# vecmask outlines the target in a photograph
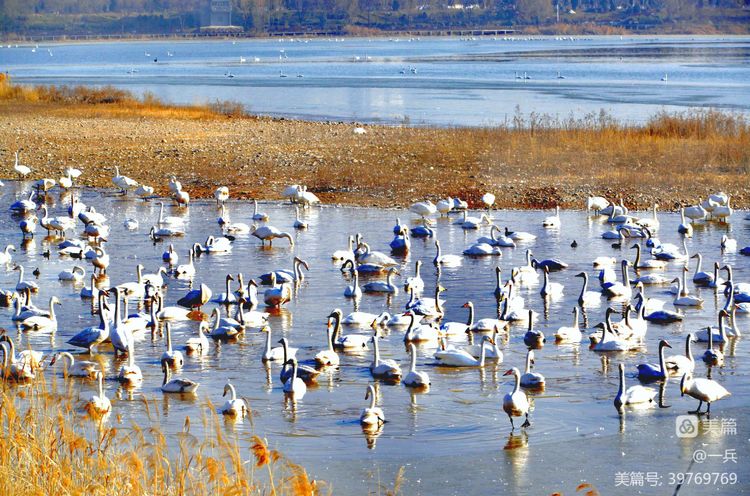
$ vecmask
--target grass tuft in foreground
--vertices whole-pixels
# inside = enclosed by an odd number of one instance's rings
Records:
[[[266,441],[254,435],[248,442],[252,448],[244,453],[236,436],[228,435],[221,419],[209,403],[203,410],[203,435],[192,435],[188,417],[181,431],[175,435],[166,435],[154,420],[159,416],[153,414],[158,405],[144,400],[143,419],[149,418],[148,428],[135,424],[126,428],[116,416],[109,418],[93,418],[86,414],[83,407],[85,401],[70,400],[77,395],[71,384],[63,386],[66,390],[59,394],[48,391],[43,378],[27,386],[1,384],[0,393],[0,493],[19,496],[45,494],[132,495],[152,494],[293,495],[311,495],[329,492],[323,484],[309,479],[305,470],[269,447]]]

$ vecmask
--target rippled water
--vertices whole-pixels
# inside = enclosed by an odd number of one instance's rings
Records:
[[[388,421],[378,438],[365,437],[357,421],[367,385],[373,382],[368,369],[372,355],[343,355],[340,368],[326,372],[295,406],[285,401],[275,364],[269,372],[260,360],[265,336],[249,331],[236,342],[214,347],[204,358],[187,357],[182,374],[201,383],[197,399],[162,396],[158,359],[165,346],[162,338],[136,343],[136,358],[146,378],[138,393],[158,399],[162,409],[161,427],[168,432],[179,432],[187,415],[196,416],[205,397],[220,405],[223,385],[230,378],[255,413],[253,421],[226,425],[226,430],[259,434],[317,477],[331,482],[337,493],[363,493],[363,487],[374,488],[377,481],[391,482],[399,466],[405,466],[407,494],[486,494],[498,486],[516,494],[545,494],[561,489],[571,493],[580,480],[594,481],[605,495],[625,492],[613,484],[616,471],[658,471],[668,486],[668,472],[687,470],[694,448],[718,451],[737,449],[741,465],[747,461],[750,412],[748,350],[744,337],[725,349],[727,363],[711,372],[733,395],[713,405],[714,418],[737,418],[737,436],[702,435],[696,439],[675,438],[674,417],[696,407],[696,400],[680,397],[677,380],[667,383],[664,402],[672,407],[626,414],[622,421],[611,403],[617,389],[617,362],[625,362],[630,386],[638,382],[633,376],[637,363],[657,361],[656,342],[664,336],[681,354],[686,333],[714,323],[724,299],[710,290],[689,287],[707,300],[702,310],[687,309],[684,323],[661,326],[650,324],[646,350],[604,357],[581,346],[547,344],[536,353],[536,370],[547,377],[546,391],[533,394],[532,428],[509,438],[510,425],[501,408],[502,396],[512,388],[512,380],[502,375],[510,366],[524,367],[523,326],[513,326],[503,346],[504,363],[489,362],[483,370],[436,367],[432,348],[419,347],[419,368],[430,373],[432,385],[428,393],[413,393],[402,385],[378,384],[378,393]],[[311,269],[292,302],[269,318],[275,340],[285,335],[308,359],[325,346],[326,315],[337,306],[349,313],[354,304],[342,296],[348,282],[329,258],[333,250],[345,248],[348,234],[361,232],[374,249],[387,251],[395,218],[412,219],[408,211],[322,207],[303,212],[311,228],[293,233],[296,244],[291,250],[284,239],[263,250],[255,237],[238,235],[231,255],[205,254],[196,259],[196,282],[208,284],[216,293],[223,291],[225,274],[243,272],[248,279],[274,268],[288,268],[295,253],[309,262]],[[572,276],[583,269],[594,277],[591,261],[598,255],[633,258],[634,250],[613,248],[599,235],[608,225],[579,211],[562,211],[562,230],[544,230],[540,225],[548,211],[492,211],[497,224],[538,234],[538,239],[529,246],[539,258],[559,257],[571,265],[551,278],[565,285],[565,297],[545,307],[536,285],[522,289],[528,306],[541,314],[538,326],[550,338],[555,329],[570,322],[581,280]],[[58,332],[53,336],[18,332],[17,341],[48,353],[69,347],[64,341],[93,322],[89,302],[79,299],[78,288],[57,281],[58,272],[80,262],[58,256],[55,242],[40,235],[22,246],[16,219],[7,214],[0,219],[1,239],[20,248],[13,258],[30,272],[38,266],[41,290],[35,301],[41,306],[54,294],[62,300]],[[156,204],[83,189],[80,200],[108,216],[112,229],[106,249],[112,258],[109,274],[111,285],[135,280],[135,264],[142,263],[150,273],[159,269],[165,243],[151,244],[146,231],[159,215]],[[503,250],[503,257],[464,260],[459,268],[442,270],[438,280],[446,289],[446,321],[464,321],[464,301],[474,301],[478,318],[496,316],[494,266],[499,263],[505,274],[524,261],[524,246]],[[737,281],[750,280],[750,258],[720,252],[719,240],[726,232],[746,246],[750,234],[744,212],[737,212],[728,226],[712,223],[698,227],[688,246],[692,253],[701,252],[706,263],[732,263]],[[173,241],[183,261],[190,245],[218,232],[216,205],[210,202],[193,202],[187,210],[170,214],[184,216],[189,235]],[[423,260],[423,276],[429,293],[438,279],[432,264],[434,245],[414,239],[411,253],[403,261],[402,278],[412,274],[415,260]],[[460,253],[473,239],[488,232],[465,231],[446,219],[439,219],[436,230],[446,253]],[[359,303],[360,311],[402,311],[408,296],[402,291],[391,299],[366,294]],[[408,366],[402,331],[392,331],[382,340],[381,353]],[[114,411],[128,421],[143,421],[143,406],[136,395],[113,400]],[[295,212],[286,204],[261,204],[275,226],[290,232]],[[679,243],[677,214],[661,212],[661,241]],[[750,487],[741,473],[739,486],[693,488],[685,494],[739,494]],[[232,221],[251,223],[252,206],[243,202],[227,204]],[[195,333],[197,322],[174,325],[172,337],[177,348]],[[170,306],[189,289],[186,282],[170,278],[165,303]],[[8,182],[0,193],[5,206],[26,191],[26,185]],[[46,199],[53,215],[62,215],[68,200],[53,193]],[[692,470],[738,471],[738,467],[710,461]],[[599,308],[587,311],[589,327],[604,319],[605,300]],[[0,287],[13,288],[18,274],[8,270],[0,274]],[[0,310],[0,324],[15,334],[11,309]],[[140,231],[127,232],[121,223],[127,216],[141,220]],[[108,347],[101,347],[112,377],[118,368]],[[113,397],[120,386],[113,380],[105,381],[108,396]],[[669,299],[664,289],[649,289],[650,296]],[[94,384],[79,383],[84,397],[94,390]],[[665,487],[645,488],[646,494],[666,494]],[[682,265],[671,263],[667,274],[677,275]],[[704,376],[707,369],[702,362],[696,364],[697,375]],[[740,316],[740,326],[750,328],[747,317]],[[702,353],[703,344],[694,344],[694,353]],[[51,249],[48,261],[42,254]]]
[[[672,37],[487,38],[464,40],[450,38],[398,39],[190,41],[130,42],[43,45],[0,48],[0,64],[18,81],[29,83],[115,85],[140,93],[149,91],[171,102],[198,103],[219,99],[239,101],[255,113],[323,120],[355,120],[437,125],[491,125],[513,120],[517,105],[523,113],[533,112],[566,118],[605,109],[621,120],[641,122],[660,109],[681,110],[691,107],[713,107],[747,112],[750,108],[750,40],[746,37]]]

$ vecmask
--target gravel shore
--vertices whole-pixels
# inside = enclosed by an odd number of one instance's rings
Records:
[[[232,198],[278,199],[286,184],[304,183],[325,202],[380,207],[404,206],[419,199],[458,196],[475,206],[484,192],[494,192],[499,208],[583,208],[588,194],[624,199],[627,205],[641,209],[658,202],[664,210],[694,202],[719,188],[731,194],[734,208],[749,207],[747,149],[729,162],[718,160],[711,165],[694,166],[713,144],[673,141],[658,150],[624,144],[619,151],[606,143],[586,145],[538,142],[542,138],[522,136],[517,139],[507,131],[493,134],[493,130],[448,129],[366,126],[364,135],[353,132],[358,124],[314,122],[264,118],[189,118],[182,116],[153,116],[85,107],[80,109],[54,105],[5,102],[0,104],[0,159],[4,177],[13,178],[13,152],[22,147],[21,162],[32,167],[34,178],[48,177],[58,179],[65,168],[72,165],[85,171],[78,183],[99,187],[110,187],[115,164],[125,174],[165,194],[168,175],[175,174],[193,198],[211,197],[216,186],[228,185]],[[659,160],[672,160],[685,157],[685,170],[659,170]]]

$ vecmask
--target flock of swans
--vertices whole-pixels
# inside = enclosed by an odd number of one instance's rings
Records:
[[[522,428],[530,426],[531,396],[548,385],[545,376],[535,370],[535,351],[551,344],[588,344],[591,351],[617,359],[621,353],[652,348],[648,326],[681,321],[685,311],[700,311],[704,299],[691,292],[693,285],[710,289],[725,302],[717,317],[717,326],[691,330],[684,337],[684,353],[664,355],[673,346],[665,339],[658,340],[658,362],[639,364],[634,375],[641,382],[666,384],[673,377],[679,384],[679,393],[699,400],[696,413],[731,394],[710,375],[711,368],[724,364],[724,346],[740,337],[737,314],[750,313],[750,284],[734,280],[732,266],[715,263],[711,272],[702,271],[702,253],[688,254],[688,242],[697,223],[726,222],[732,213],[729,197],[721,193],[681,210],[680,246],[658,240],[660,225],[656,205],[649,217],[637,218],[623,205],[596,196],[588,199],[587,210],[609,227],[600,236],[613,241],[613,251],[591,261],[591,270],[565,276],[570,265],[559,258],[537,259],[532,251],[538,235],[494,224],[494,196],[488,192],[480,199],[487,210],[472,212],[460,198],[415,202],[409,209],[416,217],[383,230],[391,240],[372,241],[352,231],[346,248],[331,251],[331,258],[342,276],[341,299],[355,301],[355,310],[347,313],[338,308],[320,309],[322,347],[317,352],[293,346],[294,332],[274,342],[271,315],[296,297],[311,269],[291,232],[277,229],[255,201],[247,223],[232,222],[227,213],[228,187],[219,187],[215,193],[217,216],[214,233],[204,242],[193,240],[187,253],[178,253],[173,242],[191,235],[181,216],[164,216],[165,198],[159,199],[159,218],[142,229],[137,219],[108,219],[92,205],[84,205],[72,184],[81,172],[70,168],[65,175],[69,182],[40,179],[9,208],[22,233],[23,243],[32,242],[40,227],[52,242],[44,255],[48,259],[53,249],[72,266],[60,272],[58,279],[81,287],[80,297],[89,301],[93,320],[65,341],[72,348],[54,349],[46,355],[30,348],[19,351],[7,331],[0,338],[4,378],[11,381],[28,382],[56,363],[63,363],[64,375],[97,382],[98,388],[86,404],[90,412],[107,416],[114,408],[103,389],[104,379],[115,379],[126,387],[141,386],[145,378],[140,365],[157,362],[162,374],[161,392],[195,394],[200,384],[180,372],[193,355],[204,356],[218,343],[230,346],[245,334],[264,336],[257,360],[280,366],[279,377],[284,393],[296,403],[323,374],[340,366],[345,356],[367,367],[373,380],[428,392],[432,381],[427,366],[477,368],[505,361],[503,345],[522,326],[517,344],[525,350],[524,367],[509,366],[505,372],[514,382],[499,404],[515,430],[515,418],[523,419]],[[200,256],[231,253],[238,242],[248,243],[253,236],[267,249],[296,251],[290,269],[268,269],[254,277],[227,274],[222,292],[199,281],[204,277],[193,262]],[[446,302],[452,288],[439,276],[477,257],[501,257],[510,250],[522,250],[525,262],[511,269],[505,281],[499,265],[494,272],[494,291],[471,296],[476,299],[496,301],[498,313],[477,318],[473,301]],[[12,319],[23,333],[56,333],[58,325],[55,307],[71,305],[53,295],[45,309],[32,300],[46,289],[27,277],[25,267],[14,263],[15,246],[9,245],[0,254],[0,262],[19,271],[16,286],[0,291],[0,303],[12,308]],[[130,280],[109,280],[109,222],[122,222],[126,236],[143,236],[165,248],[160,260],[134,264]],[[579,295],[570,312],[571,324],[558,327],[549,338],[537,326],[541,316],[528,305],[540,297],[546,307],[572,291]],[[646,408],[658,405],[655,389],[641,385],[626,387],[625,367],[619,362],[619,389],[612,392],[614,405],[621,414],[629,408]],[[315,229],[316,225],[302,220],[299,214],[320,202],[305,186],[292,185],[281,193],[296,209],[291,229]],[[359,421],[367,432],[378,432],[387,419],[375,387],[369,382]],[[357,309],[364,293],[384,295],[388,302],[402,291],[409,295],[402,309],[372,313]],[[458,254],[443,252],[440,241],[446,230],[480,231],[487,231]],[[116,169],[112,182],[122,194],[155,200],[153,188],[139,184]],[[219,411],[229,416],[245,416],[250,410],[233,383],[227,382],[222,393],[228,398]],[[382,355],[382,336],[401,336],[407,354],[402,362]],[[70,201],[51,217],[46,200],[56,186],[70,191]],[[168,186],[175,209],[188,209],[189,195],[174,176]],[[138,356],[138,343],[147,336],[165,341],[159,356]],[[417,239],[433,254],[407,268],[408,255]],[[123,360],[119,369],[110,375],[95,357],[109,353]],[[564,225],[559,210],[540,221],[543,230],[560,231]],[[648,296],[645,288],[663,285],[673,296],[671,303]],[[172,279],[191,280],[191,289],[179,296],[169,285]],[[438,282],[431,288],[422,277],[423,265],[433,264]],[[195,335],[174,337],[171,328],[181,322],[192,326]],[[451,306],[467,311],[466,320],[450,321],[444,317]],[[725,236],[716,251],[737,251],[736,241]],[[31,172],[16,156],[15,171],[23,178]],[[709,377],[698,377],[697,359],[708,364]],[[587,330],[586,323],[599,310],[603,321]],[[698,341],[707,343],[704,353],[693,355]],[[162,263],[157,271],[146,273],[144,265]],[[681,273],[675,279],[663,275],[672,267]],[[390,254],[371,248],[377,243],[390,248]],[[130,303],[137,302],[137,311],[130,314]],[[584,239],[572,240],[572,251]]]

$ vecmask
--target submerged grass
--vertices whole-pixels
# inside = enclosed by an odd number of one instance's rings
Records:
[[[2,383],[0,393],[0,494],[29,495],[47,494],[132,495],[154,494],[291,495],[311,495],[331,492],[324,484],[311,480],[304,469],[269,447],[266,441],[256,436],[245,441],[250,450],[244,451],[237,435],[228,435],[210,402],[203,410],[201,435],[191,434],[190,418],[186,417],[182,431],[171,437],[160,429],[157,422],[156,404],[143,400],[143,417],[149,421],[126,426],[116,417],[106,419],[90,417],[81,408],[72,384],[66,384],[62,392],[50,391],[41,377],[27,387]],[[168,445],[168,437],[174,440]]]
[[[366,134],[354,135],[352,124],[259,118],[246,115],[239,104],[221,103],[211,106],[184,107],[169,105],[148,96],[141,98],[114,88],[23,87],[4,79],[0,85],[0,107],[12,125],[0,127],[0,140],[8,147],[0,152],[0,163],[12,163],[12,151],[23,147],[27,164],[40,173],[52,176],[71,162],[84,169],[83,181],[92,186],[108,186],[111,166],[118,164],[137,180],[147,183],[176,171],[194,197],[210,197],[218,184],[230,186],[234,198],[272,198],[287,184],[304,183],[324,200],[361,205],[396,206],[426,197],[459,196],[475,207],[484,191],[494,192],[499,208],[581,207],[588,193],[624,198],[629,206],[645,208],[658,201],[665,210],[694,201],[720,189],[732,195],[733,207],[750,207],[750,190],[745,189],[750,171],[750,123],[744,114],[707,109],[673,113],[659,112],[642,124],[623,123],[605,112],[562,118],[517,110],[496,126],[464,128],[366,126]]]

